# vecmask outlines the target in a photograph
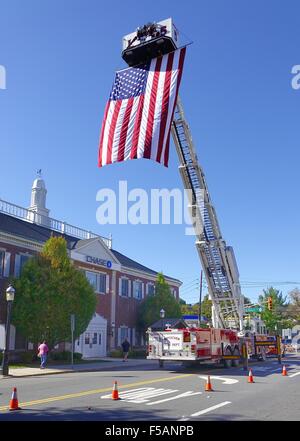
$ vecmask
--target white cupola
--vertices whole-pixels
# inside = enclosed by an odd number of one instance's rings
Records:
[[[37,177],[34,181],[32,186],[31,197],[31,204],[28,210],[33,213],[36,213],[36,215],[30,215],[30,219],[32,219],[35,223],[44,224],[48,225],[49,210],[46,207],[46,199],[47,191],[46,186],[41,174],[41,170],[38,170]]]

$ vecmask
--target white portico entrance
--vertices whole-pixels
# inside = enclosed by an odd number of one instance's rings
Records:
[[[75,352],[78,352],[82,354],[83,358],[90,358],[105,357],[107,354],[106,347],[107,349],[107,320],[102,317],[99,314],[95,313],[87,328],[83,334],[75,341]]]

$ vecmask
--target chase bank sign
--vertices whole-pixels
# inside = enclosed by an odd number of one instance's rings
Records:
[[[113,267],[112,266],[112,262],[107,260],[102,259],[90,256],[86,256],[86,261],[93,264],[103,266],[109,268]]]

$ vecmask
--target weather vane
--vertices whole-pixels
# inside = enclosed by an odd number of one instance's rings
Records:
[[[37,171],[37,175],[40,177],[41,177],[42,171],[42,169],[38,169]]]

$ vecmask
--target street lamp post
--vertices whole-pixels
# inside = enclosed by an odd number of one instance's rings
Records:
[[[9,356],[10,336],[10,328],[11,314],[12,304],[14,300],[15,290],[10,284],[6,291],[7,309],[6,327],[5,330],[5,344],[4,348],[3,353],[2,365],[0,369],[0,373],[4,376],[8,376],[9,368],[9,361],[8,354]]]
[[[165,310],[162,308],[160,311],[160,316],[163,321],[163,332],[164,330],[164,320],[163,320],[165,317]]]

